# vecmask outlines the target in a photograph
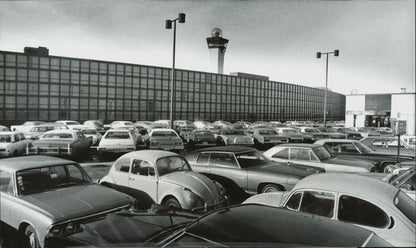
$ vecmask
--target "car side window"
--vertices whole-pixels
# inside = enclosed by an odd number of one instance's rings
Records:
[[[332,218],[334,214],[334,207],[335,197],[333,194],[324,192],[310,191],[305,191],[303,195],[299,211],[308,213],[327,217]]]
[[[358,153],[357,149],[356,148],[353,144],[349,143],[347,144],[342,144],[341,149],[342,152],[357,153]]]
[[[286,148],[284,149],[280,151],[279,151],[273,155],[271,156],[274,158],[289,159],[289,148]]]
[[[200,164],[207,164],[208,162],[210,153],[201,153],[198,157],[197,159],[197,163]]]
[[[372,146],[381,148],[385,148],[386,146],[386,142],[383,140],[374,140],[372,144]]]
[[[12,142],[18,142],[19,141],[19,137],[18,134],[14,134],[14,141]]]
[[[0,191],[12,195],[14,194],[13,184],[12,175],[11,173],[4,171],[0,171]]]
[[[129,172],[130,164],[130,158],[121,158],[123,159],[119,159],[114,166],[115,166],[115,170],[120,172],[124,172],[128,173]]]
[[[133,174],[145,176],[155,176],[155,170],[152,164],[149,162],[148,161],[135,159],[132,164],[131,173]]]
[[[338,216],[339,220],[353,223],[363,225],[381,228],[386,227],[389,222],[388,215],[381,209],[375,205],[369,202],[362,199],[351,196],[343,195],[339,199]]]
[[[21,133],[18,134],[19,138],[20,142],[21,141],[25,140],[25,138],[23,134]]]
[[[292,148],[290,150],[290,159],[294,160],[298,160],[309,161],[309,151],[308,149]]]
[[[212,153],[210,157],[210,165],[218,166],[237,167],[238,167],[235,159],[233,155],[232,154],[224,153]]]
[[[298,192],[298,193],[293,194],[288,201],[285,207],[288,209],[297,211],[299,208],[300,203],[302,196],[302,192]]]

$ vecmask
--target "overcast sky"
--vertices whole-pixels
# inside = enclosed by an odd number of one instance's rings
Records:
[[[209,54],[206,39],[214,27],[222,28],[224,38],[230,39],[225,56],[224,73],[241,72],[269,76],[270,80],[314,87],[325,87],[325,57],[316,59],[316,52],[331,52],[336,49],[340,50],[340,57],[329,56],[329,72],[328,87],[337,92],[349,95],[354,89],[360,93],[395,93],[402,92],[401,88],[406,88],[407,92],[415,92],[415,0],[336,1],[300,0],[205,1],[201,0],[164,1],[136,0],[82,0],[76,1],[0,1],[0,50],[22,52],[25,46],[37,47],[42,46],[47,47],[51,55],[124,62],[167,67],[172,65],[172,30],[165,29],[165,19],[175,19],[181,12],[186,14],[186,23],[177,25],[176,68],[203,71],[210,71]]]

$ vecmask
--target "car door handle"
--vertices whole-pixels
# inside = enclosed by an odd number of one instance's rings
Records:
[[[129,178],[130,181],[134,181],[136,179],[132,178]]]

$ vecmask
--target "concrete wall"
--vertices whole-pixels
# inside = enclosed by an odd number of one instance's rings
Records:
[[[407,134],[411,135],[415,135],[415,94],[398,94],[396,95],[392,95],[392,101],[391,118],[394,118],[398,120],[406,120]]]

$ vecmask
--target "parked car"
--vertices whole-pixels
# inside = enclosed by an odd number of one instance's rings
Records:
[[[125,126],[130,126],[134,125],[134,123],[130,121],[115,121],[111,122],[108,126],[111,128],[115,128]]]
[[[178,128],[178,133],[180,137],[181,137],[183,141],[187,141],[188,139],[188,137],[192,131],[196,129],[196,127],[194,126],[182,126]]]
[[[414,135],[403,135],[402,134],[401,139],[411,147],[415,149],[416,149],[416,136]]]
[[[79,122],[71,120],[59,120],[55,122],[55,123],[67,126],[70,129],[81,130],[84,126],[79,123]]]
[[[77,130],[67,129],[69,130],[53,130],[45,132],[40,138],[27,145],[26,150],[26,154],[36,154],[51,155],[60,156],[81,157],[87,154],[90,145],[90,141],[81,131]]]
[[[173,228],[160,235],[155,235],[142,245],[148,247],[153,245],[157,247],[165,247],[169,246],[176,247],[182,246],[201,247],[302,247],[306,246],[319,247],[362,247],[391,246],[390,244],[372,232],[350,224],[332,221],[326,218],[304,213],[295,212],[256,204],[249,204],[245,205],[238,205],[214,211],[195,220],[182,228]]]
[[[210,122],[201,120],[196,120],[195,122],[194,120],[194,125],[199,129],[205,129],[208,125],[212,124]]]
[[[271,160],[282,163],[286,163],[290,164],[293,163],[316,167],[323,168],[327,172],[369,172],[375,170],[375,163],[368,161],[356,159],[341,159],[331,154],[323,145],[313,144],[283,144],[272,147],[264,152],[264,156]]]
[[[391,154],[397,154],[398,146],[398,138],[396,137],[391,137],[384,136],[380,137],[366,137],[360,140],[360,142],[366,145],[372,149],[377,152],[381,152]],[[411,156],[414,158],[416,157],[416,149],[411,147],[405,142],[401,141],[400,144],[400,155]]]
[[[210,125],[214,126],[214,128],[224,129],[228,129],[232,127],[232,124],[231,123],[227,121],[218,120],[211,123],[213,124]]]
[[[378,130],[368,127],[350,127],[350,129],[361,134],[362,137],[377,136],[381,136],[380,132]]]
[[[288,143],[288,139],[286,136],[280,135],[273,129],[271,128],[253,128],[255,129],[250,129],[246,131],[247,134],[254,139],[254,146],[263,148],[285,143]]]
[[[316,127],[320,132],[328,135],[332,139],[347,139],[348,137],[348,135],[343,133],[341,133],[337,131],[332,127]]]
[[[153,203],[163,204],[169,206],[191,210],[202,210],[211,209],[222,206],[226,200],[225,189],[219,184],[214,182],[206,176],[193,171],[184,157],[173,152],[157,150],[143,150],[125,154],[116,161],[111,168],[108,174],[100,180],[100,184],[108,186],[129,194],[137,198],[139,204],[144,204],[144,207],[148,207]]]
[[[146,135],[151,128],[151,126],[152,122],[150,121],[136,121],[133,125],[138,129],[140,134],[142,135]]]
[[[11,131],[15,131],[24,132],[28,131],[34,126],[40,125],[45,123],[42,121],[27,121],[20,125],[12,125],[10,128]]]
[[[216,146],[216,140],[214,135],[211,130],[199,129],[195,129],[188,135],[187,140],[187,144],[190,149],[192,149],[196,147],[201,147]]]
[[[372,161],[376,163],[375,166],[376,166],[375,171],[379,172],[383,172],[387,173],[392,172],[393,169],[398,168],[394,165],[397,163],[397,154],[388,154],[380,152],[376,152],[371,149],[359,141],[355,140],[326,139],[322,139],[315,142],[315,144],[323,145],[326,149],[337,157],[343,159],[362,159]],[[401,156],[399,161],[410,161],[414,158],[407,156]]]
[[[27,139],[34,139],[32,140],[38,139],[44,133],[48,131],[54,130],[69,129],[66,125],[59,124],[55,123],[45,123],[45,124],[34,126],[28,131],[23,133]]]
[[[317,128],[308,126],[304,126],[300,127],[297,127],[297,128],[301,134],[309,135],[308,136],[308,140],[307,138],[306,142],[311,143],[315,142],[317,140],[326,138],[330,138],[330,135],[326,133],[324,133],[320,131]]]
[[[30,139],[26,139],[23,133],[19,132],[5,131],[0,131],[0,158],[3,157],[17,156],[25,153],[27,145],[31,143],[33,141]]]
[[[182,211],[150,210],[149,213],[120,211],[119,213],[111,213],[104,218],[100,218],[83,223],[79,231],[66,236],[56,237],[55,247],[62,243],[68,246],[83,247],[87,246],[102,247],[126,246],[131,247],[261,247],[301,247],[305,246],[322,247],[363,247],[367,246],[374,247],[387,247],[391,245],[372,232],[350,224],[328,220],[327,218],[254,204],[250,205],[238,205],[214,211],[200,217]],[[123,230],[123,232],[115,232],[111,230]]]
[[[183,150],[184,149],[184,145],[182,140],[179,136],[173,129],[165,128],[160,128],[158,129],[152,129],[148,134],[144,136],[144,138],[147,148],[152,149],[156,149],[169,150],[179,152]]]
[[[0,196],[1,222],[16,230],[17,230],[21,247],[44,247],[46,238],[50,235],[67,235],[74,231],[77,222],[95,216],[117,210],[131,207],[134,203],[134,199],[126,195],[111,189],[93,183],[81,166],[75,162],[63,159],[45,156],[26,156],[22,157],[2,159],[0,165]]]
[[[88,121],[84,121],[83,125],[88,128],[95,128],[101,135],[105,133],[106,131],[102,122],[103,121],[97,120],[86,120]]]
[[[302,180],[293,188],[291,192],[279,192],[254,196],[246,200],[245,203],[256,203],[285,208],[294,211],[304,212],[327,217],[336,220],[351,223],[367,229],[375,233],[388,242],[395,246],[413,246],[416,242],[416,218],[415,203],[412,199],[399,189],[380,180],[361,175],[346,173],[324,173],[308,177]]]
[[[359,140],[363,138],[360,133],[352,130],[352,129],[345,127],[333,127],[338,133],[342,133],[347,135],[347,139],[350,139]]]
[[[102,136],[98,131],[96,128],[85,128],[81,129],[81,131],[86,137],[90,139],[90,146],[93,146],[98,145],[102,137]]]
[[[146,210],[122,210],[91,218],[80,223],[80,225],[75,227],[76,231],[70,234],[54,235],[47,240],[50,247],[58,248],[69,247],[140,247],[150,238],[171,229],[181,228],[190,222],[202,215],[198,212],[191,212],[187,210],[170,208],[163,205],[153,204],[151,208]],[[148,243],[146,247],[155,246]],[[113,230],[123,230],[121,232]]]
[[[103,135],[98,145],[97,150],[101,155],[125,153],[137,150],[137,138],[136,133],[131,131],[127,129],[110,129]]]
[[[227,146],[232,145],[253,146],[254,146],[254,139],[246,134],[244,130],[238,129],[232,129],[226,128],[228,129],[219,129],[218,132],[214,132],[214,135],[216,139],[217,145],[223,145]]]
[[[289,127],[277,127],[279,128],[274,128],[277,132],[280,135],[284,136],[288,138],[289,143],[303,143],[310,139],[310,136],[299,133],[296,129]]]
[[[0,125],[0,132],[6,131],[10,131],[11,130],[7,127],[2,125]]]
[[[403,191],[416,202],[416,164],[413,164],[413,167],[408,167],[402,170],[398,169],[395,170],[384,178],[383,180],[400,189]]]
[[[199,149],[187,154],[186,158],[194,171],[199,172],[218,182],[224,186],[232,198],[237,201],[247,196],[264,192],[268,192],[290,190],[302,178],[308,175],[319,172],[319,170],[304,167],[300,168],[292,167],[273,162],[262,155],[258,150],[248,147],[234,146],[228,147],[214,147]]]

